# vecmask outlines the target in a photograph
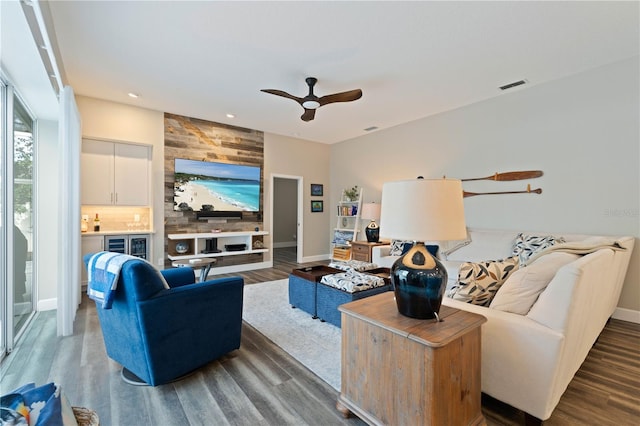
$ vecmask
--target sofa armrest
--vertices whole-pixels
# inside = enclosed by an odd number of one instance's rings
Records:
[[[372,251],[371,262],[374,263],[380,267],[385,267],[390,268],[393,264],[400,256],[390,256],[389,254],[391,249],[391,245],[381,245],[372,247]]]
[[[487,322],[482,325],[482,392],[524,411],[543,420],[548,418],[565,390],[567,383],[560,379],[562,366],[561,358],[565,348],[565,336],[522,315],[506,312],[466,303],[446,297],[442,301],[443,305],[479,314],[487,318]]]

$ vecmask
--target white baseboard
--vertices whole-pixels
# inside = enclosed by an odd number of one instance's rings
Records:
[[[56,310],[57,308],[57,298],[51,298],[49,299],[39,300],[37,304],[37,311],[43,311]]]
[[[272,247],[275,248],[282,248],[295,247],[297,246],[297,242],[295,241],[290,241],[288,242],[273,242]]]
[[[637,311],[629,309],[617,307],[612,316],[612,318],[629,322],[636,323],[640,324],[640,311]]]
[[[319,261],[328,260],[332,259],[331,258],[330,254],[325,254],[323,255],[311,256],[307,257],[303,257],[302,261],[303,263]]]

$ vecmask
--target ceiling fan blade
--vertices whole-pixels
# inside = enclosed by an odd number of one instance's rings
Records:
[[[354,101],[362,97],[362,90],[358,89],[342,92],[324,96],[318,99],[321,106],[331,103],[342,102],[347,102]]]
[[[304,113],[301,117],[302,120],[307,122],[313,120],[315,116],[315,109],[306,109],[305,107],[305,111]]]
[[[302,105],[303,99],[292,95],[288,93],[281,90],[271,89],[261,89],[261,91],[267,93],[291,99]]]

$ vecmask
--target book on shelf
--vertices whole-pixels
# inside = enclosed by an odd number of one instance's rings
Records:
[[[358,211],[357,205],[349,205],[347,206],[339,206],[337,207],[339,216],[353,216],[357,215],[357,209]]]

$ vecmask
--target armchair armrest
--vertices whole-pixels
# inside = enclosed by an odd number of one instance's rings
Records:
[[[180,287],[186,285],[195,283],[195,275],[193,269],[188,267],[179,267],[167,269],[160,271],[163,276],[167,282],[170,288],[175,288]]]

